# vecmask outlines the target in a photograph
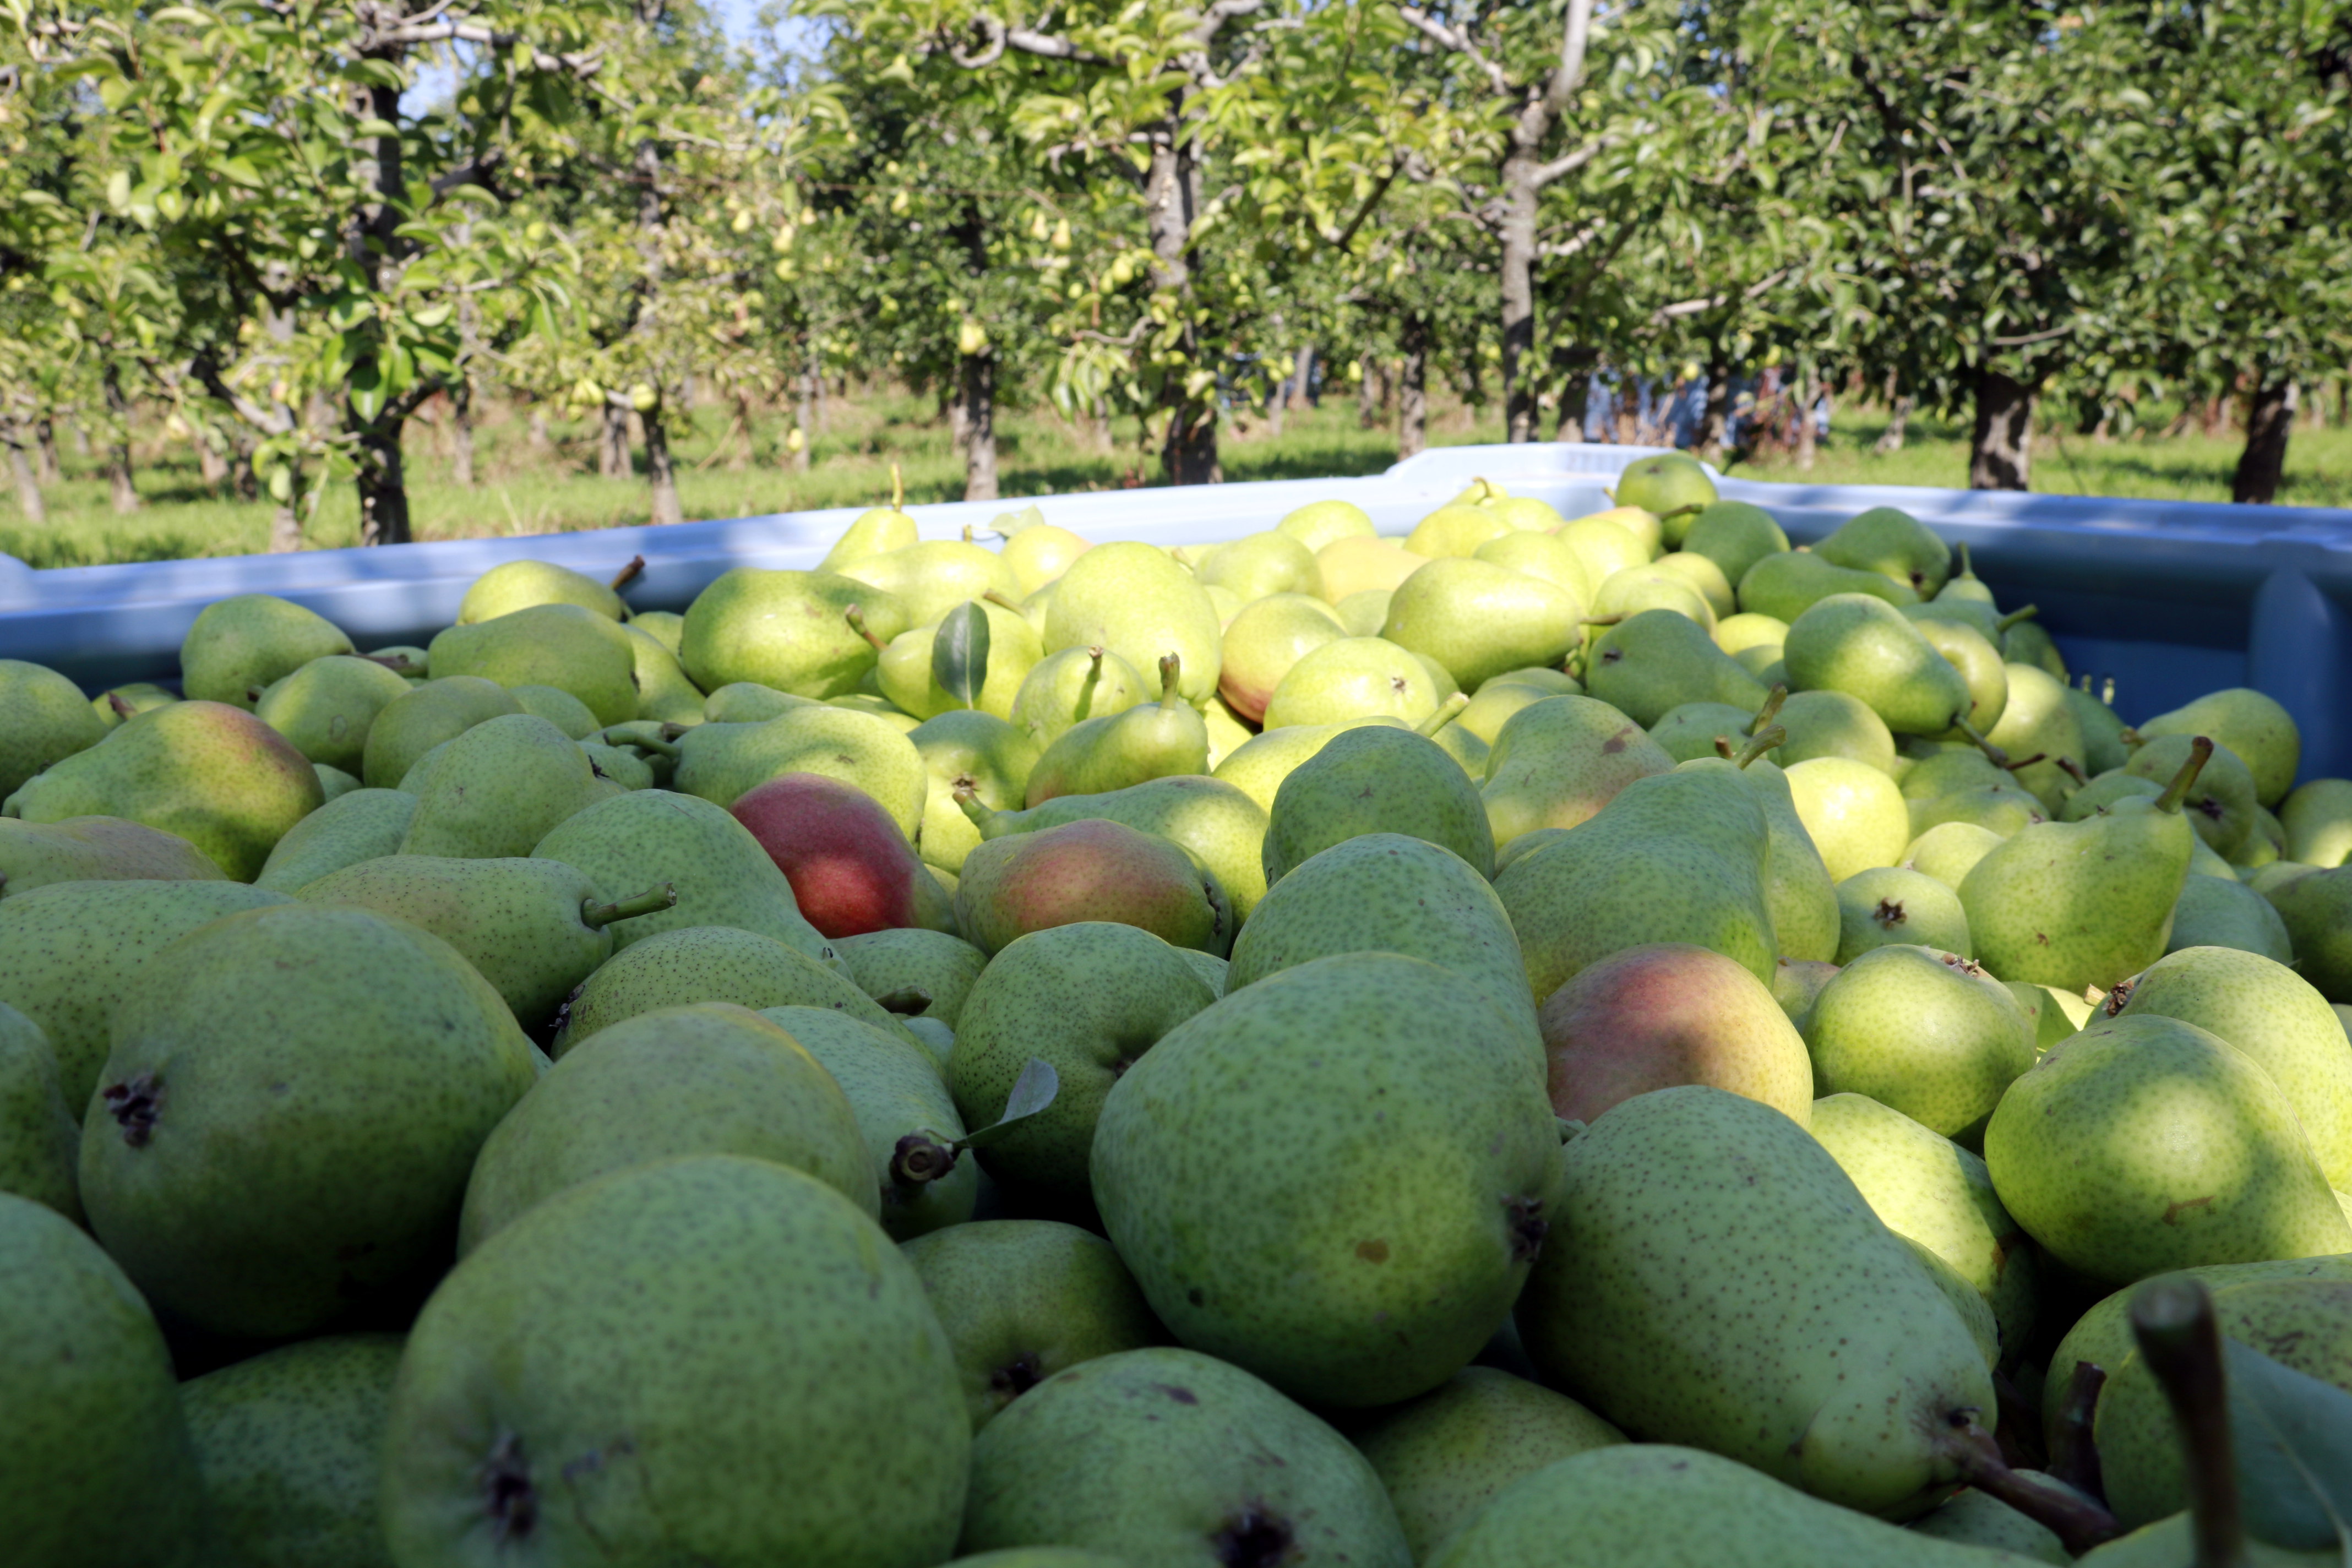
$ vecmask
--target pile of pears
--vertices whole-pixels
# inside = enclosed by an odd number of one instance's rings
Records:
[[[2129,672],[2076,684],[2032,605],[2005,606],[1929,528],[1875,508],[1805,548],[1678,456],[1632,464],[1600,514],[1573,519],[1483,479],[1396,539],[1340,500],[1212,546],[1089,542],[1029,510],[941,539],[894,505],[859,516],[814,570],[730,570],[678,611],[631,605],[634,562],[607,582],[535,560],[488,572],[425,645],[365,648],[308,607],[253,594],[205,607],[171,679],[91,694],[38,664],[0,663],[0,1553],[13,1565],[1176,1568],[1337,1563],[1458,1568],[2343,1563],[2352,1542],[2352,779],[2304,779],[2293,718],[2251,689],[2138,713]]]

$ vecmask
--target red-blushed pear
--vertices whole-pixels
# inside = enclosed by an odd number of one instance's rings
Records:
[[[911,926],[952,931],[946,893],[919,859],[887,812],[867,794],[840,781],[814,773],[791,773],[769,781],[739,797],[730,808],[784,874],[803,916],[828,939]]]
[[[1707,948],[1680,942],[1627,948],[1580,972],[1544,1002],[1538,1019],[1549,1059],[1548,1085],[1556,1114],[1589,1122],[1621,1101],[1649,1091],[1685,1084],[1705,1084],[1759,1100],[1809,1126],[1814,1084],[1803,1040],[1769,989],[1742,965]]]
[[[1178,844],[1114,821],[1088,818],[1034,832],[984,841],[964,861],[955,900],[956,917],[966,940],[992,954],[1032,931],[1087,921],[1109,921],[1138,926],[1172,944],[1226,956],[1235,926],[1229,898],[1218,879]]]

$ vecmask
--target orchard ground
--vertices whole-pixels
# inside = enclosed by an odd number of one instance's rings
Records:
[[[899,464],[910,504],[962,499],[963,462],[933,401],[900,393],[830,399],[805,471],[782,447],[790,416],[779,411],[754,426],[749,452],[724,409],[702,408],[673,438],[686,516],[695,520],[873,503],[888,498],[891,463]],[[593,431],[586,423],[552,425],[551,447],[534,451],[525,419],[509,407],[491,406],[476,430],[478,482],[469,489],[451,484],[445,431],[415,424],[405,450],[418,539],[539,534],[644,522],[645,480],[596,476]],[[243,502],[202,481],[187,444],[149,440],[133,447],[142,510],[116,516],[98,459],[64,452],[65,480],[49,488],[47,525],[25,527],[11,495],[0,489],[0,550],[39,568],[252,552],[266,547],[271,510],[266,501]],[[2109,440],[2043,433],[2034,442],[2032,482],[2040,492],[2226,501],[2244,437],[2234,430],[2164,437],[2156,416],[2143,434]],[[1884,411],[1848,406],[1804,473],[1790,457],[1733,464],[1735,476],[1776,481],[1963,487],[1969,435],[1963,422],[1913,416],[1905,447],[1889,454],[1872,449],[1887,424]],[[1318,408],[1290,413],[1278,437],[1254,414],[1227,427],[1221,453],[1229,482],[1377,474],[1397,458],[1393,427],[1360,428],[1353,397],[1332,395]],[[1000,477],[1003,499],[1156,483],[1157,455],[1136,447],[1129,421],[1113,446],[1042,409],[999,418]],[[2352,508],[2352,427],[2340,421],[2324,428],[2299,422],[2290,445],[2281,502]],[[1500,411],[1454,405],[1434,409],[1428,436],[1432,446],[1501,442]],[[330,485],[305,532],[308,544],[326,549],[357,542],[357,506],[349,482]]]

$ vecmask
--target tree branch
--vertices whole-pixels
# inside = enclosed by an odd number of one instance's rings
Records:
[[[1533,170],[1529,176],[1531,183],[1538,189],[1583,166],[1602,153],[1622,143],[1625,138],[1612,133],[1600,137],[1575,151]]]
[[[1564,110],[1582,80],[1589,35],[1591,0],[1570,0],[1563,35],[1559,64],[1552,73],[1544,100],[1549,114],[1556,117]]]
[[[1121,63],[1081,48],[1067,38],[1018,26],[1011,26],[987,12],[975,15],[971,25],[983,36],[983,46],[977,53],[966,53],[952,37],[942,37],[947,54],[957,66],[969,70],[982,69],[997,62],[1008,51],[1094,66],[1110,66]]]
[[[1442,47],[1463,55],[1486,77],[1491,91],[1499,96],[1508,96],[1511,90],[1507,76],[1499,65],[1487,59],[1471,37],[1466,25],[1459,29],[1449,27],[1413,5],[1400,5],[1396,11],[1402,19]],[[1590,0],[1576,0],[1580,5]]]

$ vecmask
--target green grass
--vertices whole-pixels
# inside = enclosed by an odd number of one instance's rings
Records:
[[[888,496],[890,464],[899,464],[911,503],[961,499],[963,467],[931,402],[902,394],[833,401],[806,472],[795,470],[782,446],[788,422],[779,414],[761,421],[747,461],[722,410],[702,408],[677,439],[682,502],[689,518],[718,518],[876,502]],[[420,539],[524,535],[643,522],[645,483],[596,478],[591,429],[557,424],[553,453],[531,452],[523,421],[501,407],[477,431],[478,482],[469,489],[452,485],[436,430],[413,425],[407,447],[414,521]],[[114,515],[96,464],[67,455],[67,478],[48,491],[49,523],[26,528],[0,486],[0,551],[43,567],[254,552],[266,547],[271,508],[226,497],[202,482],[184,444],[139,447],[137,482],[145,505],[128,518]],[[2095,442],[2078,436],[2036,441],[2032,473],[2037,489],[2049,492],[2227,501],[2240,440],[2189,436]],[[1232,481],[1376,474],[1395,460],[1393,429],[1360,429],[1352,398],[1333,396],[1322,409],[1291,415],[1278,441],[1253,416],[1228,429],[1221,455]],[[1734,476],[1769,481],[1964,486],[1967,431],[1959,425],[1915,417],[1905,449],[1883,456],[1869,449],[1885,425],[1883,414],[1846,409],[1808,473],[1788,459],[1733,466]],[[1048,412],[1024,411],[999,420],[1001,488],[1006,499],[1156,482],[1156,457],[1137,448],[1131,422],[1110,450]],[[2352,427],[2294,432],[2283,501],[2352,508]],[[357,505],[350,484],[337,483],[324,496],[305,536],[313,548],[356,543]],[[1447,407],[1433,417],[1433,445],[1501,441],[1499,413]]]

